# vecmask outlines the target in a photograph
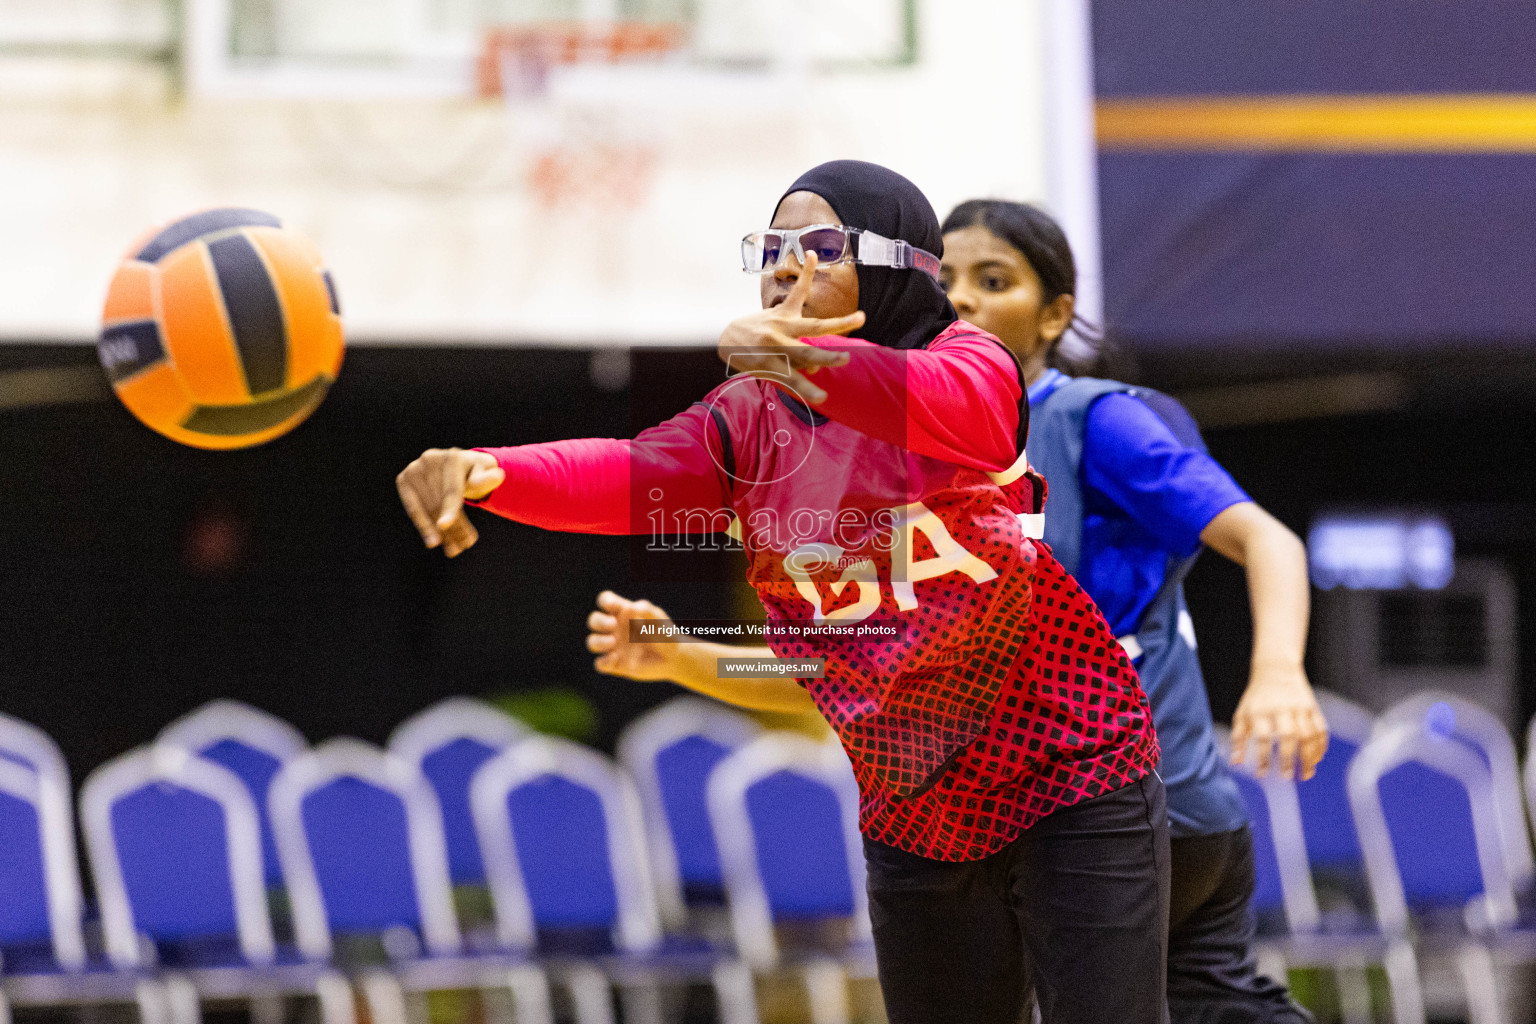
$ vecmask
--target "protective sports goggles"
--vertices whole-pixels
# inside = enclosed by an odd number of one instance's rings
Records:
[[[813,225],[796,230],[774,229],[755,232],[744,237],[741,244],[743,267],[746,273],[759,275],[773,272],[791,251],[803,265],[807,252],[815,252],[820,266],[828,266],[846,262],[862,265],[921,270],[937,281],[940,276],[940,260],[934,255],[903,240],[892,240],[867,230],[839,225]]]

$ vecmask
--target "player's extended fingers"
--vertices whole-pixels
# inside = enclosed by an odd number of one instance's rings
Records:
[[[793,317],[799,317],[810,294],[818,261],[815,251],[807,251],[796,280],[782,304],[782,312]]]
[[[778,361],[782,367],[786,360],[790,369],[803,369],[810,373],[823,367],[833,367],[845,365],[849,360],[848,352],[813,345],[794,338],[784,342],[768,357]]]
[[[1329,740],[1329,733],[1323,716],[1318,709],[1314,708],[1309,710],[1302,716],[1303,724],[1300,755],[1300,773],[1303,780],[1312,778],[1318,765],[1326,754]]]
[[[599,608],[611,615],[616,615],[623,611],[627,610],[633,605],[630,601],[610,590],[604,590],[596,597],[596,603]]]
[[[455,557],[475,544],[478,540],[478,531],[460,509],[459,515],[444,530],[444,550],[447,557]]]
[[[1277,737],[1275,724],[1271,715],[1267,713],[1254,714],[1252,746],[1253,750],[1252,767],[1255,773],[1262,776],[1268,772],[1272,761]]]
[[[590,633],[586,639],[586,646],[589,651],[596,654],[603,654],[614,651],[617,647],[618,641],[616,637],[609,633]]]
[[[827,397],[826,392],[810,381],[805,375],[798,371],[792,371],[787,386],[793,390],[810,405],[818,405],[825,401]]]
[[[1297,756],[1299,750],[1301,727],[1298,714],[1294,709],[1287,708],[1276,712],[1274,717],[1277,725],[1277,748],[1275,770],[1278,777],[1288,779],[1295,779]]]
[[[438,500],[439,507],[436,511],[438,525],[446,531],[461,515],[464,492],[468,474],[458,452],[445,453],[440,462],[439,480],[441,489]]]
[[[618,621],[614,616],[601,611],[594,611],[589,614],[586,622],[587,628],[594,633],[611,634],[616,632],[618,625]]]
[[[844,335],[863,326],[866,318],[862,310],[855,313],[835,318],[821,318],[799,317],[782,322],[780,326],[783,331],[797,339],[826,336]],[[848,360],[848,352],[834,349],[822,349],[818,351],[838,356],[841,362],[828,365],[840,365]]]
[[[414,481],[408,476],[408,471],[403,471],[397,478],[397,491],[408,516],[419,532],[426,546],[430,549],[441,543],[442,537],[431,516],[426,510],[415,491]]]

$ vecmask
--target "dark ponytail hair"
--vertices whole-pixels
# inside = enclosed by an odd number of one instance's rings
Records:
[[[1031,204],[991,199],[975,199],[960,203],[945,219],[941,228],[943,234],[979,225],[1017,250],[1031,266],[1042,283],[1042,303],[1048,303],[1065,294],[1076,294],[1077,272],[1071,247],[1060,225],[1046,212]],[[1047,356],[1047,365],[1074,376],[1107,375],[1119,362],[1119,354],[1100,327],[1075,314],[1072,321],[1051,346]]]

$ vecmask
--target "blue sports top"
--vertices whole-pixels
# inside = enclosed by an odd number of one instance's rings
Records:
[[[1131,656],[1149,700],[1162,751],[1159,772],[1167,786],[1170,833],[1176,837],[1218,834],[1242,828],[1247,820],[1243,800],[1220,755],[1182,583],[1199,552],[1201,530],[1226,507],[1249,499],[1207,453],[1189,414],[1165,396],[1112,381],[1066,377],[1050,371],[1028,390],[1031,407],[1030,461],[1051,486],[1045,508],[1044,538],[1060,561],[1084,585]]]
[[[1163,420],[1135,396],[1113,392],[1096,400],[1087,414],[1081,468],[1084,516],[1080,560],[1074,575],[1097,604],[1117,637],[1133,633],[1165,580],[1170,557],[1177,560],[1193,555],[1200,545],[1200,533],[1222,510],[1251,499],[1210,455],[1180,443]],[[1051,368],[1027,389],[1030,405],[1034,407],[1071,378]]]

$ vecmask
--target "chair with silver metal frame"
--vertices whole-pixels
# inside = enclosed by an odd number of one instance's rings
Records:
[[[1297,783],[1272,772],[1260,776],[1246,763],[1233,766],[1233,776],[1249,811],[1256,883],[1252,903],[1260,922],[1257,951],[1260,972],[1283,980],[1289,968],[1327,969],[1335,976],[1343,1024],[1370,1024],[1374,1019],[1367,967],[1379,963],[1385,970],[1395,1024],[1424,1024],[1423,994],[1416,956],[1410,942],[1402,938],[1390,939],[1368,926],[1361,928],[1352,918],[1328,920],[1321,911],[1309,863]],[[1217,728],[1218,745],[1224,756],[1230,747],[1226,729]]]
[[[1406,698],[1385,711],[1378,717],[1377,728],[1390,728],[1399,724],[1422,725],[1448,738],[1467,744],[1480,754],[1490,769],[1494,797],[1510,880],[1518,896],[1530,893],[1536,878],[1536,861],[1533,856],[1522,791],[1521,772],[1514,742],[1503,722],[1486,708],[1460,695],[1438,690],[1426,690]]]
[[[166,725],[157,736],[157,743],[183,749],[224,766],[236,775],[248,789],[257,809],[261,830],[264,876],[268,887],[282,887],[282,873],[266,811],[266,799],[271,781],[281,766],[308,747],[305,737],[291,724],[269,713],[239,701],[217,698]]]
[[[734,752],[717,766],[708,783],[709,808],[719,847],[733,931],[739,954],[754,972],[796,971],[802,975],[810,995],[814,1024],[845,1024],[849,1016],[848,979],[876,977],[858,815],[859,795],[849,762],[839,746],[788,733],[768,733]],[[834,941],[785,942],[779,933],[785,925],[841,926],[846,933]]]
[[[48,947],[58,968],[76,972],[86,965],[86,948],[81,925],[83,904],[76,853],[70,781],[65,760],[54,741],[34,725],[0,713],[0,767],[5,769],[3,793],[24,806],[9,807],[5,842],[13,845],[5,860],[9,870],[0,871],[0,885],[7,885],[7,895],[0,899],[0,957],[6,945],[18,941],[39,941]],[[41,874],[30,873],[31,865],[41,869]]]
[[[1536,716],[1534,714],[1527,727],[1526,736],[1526,759],[1522,774],[1524,793],[1528,810],[1533,820],[1536,820]]]
[[[484,885],[485,876],[469,800],[469,787],[474,774],[485,762],[515,742],[531,734],[531,730],[518,719],[485,702],[470,697],[456,696],[444,699],[402,722],[392,733],[387,744],[390,752],[415,764],[431,783],[439,801],[447,846],[450,878],[455,885]]]
[[[616,756],[635,782],[643,810],[646,840],[663,924],[670,931],[686,931],[698,920],[696,911],[723,906],[724,894],[717,844],[709,818],[706,791],[709,774],[731,752],[760,735],[763,730],[753,719],[713,701],[682,695],[634,719],[619,736]]]
[[[618,989],[627,1022],[660,1022],[668,992],[689,984],[708,982],[717,989],[722,1018],[732,1024],[743,1019],[730,998],[732,962],[704,946],[663,937],[646,855],[639,799],[631,780],[609,759],[576,743],[537,735],[513,745],[480,768],[471,787],[472,804],[496,913],[498,938],[504,948],[539,952],[574,996],[578,1020],[586,1024],[611,1024],[610,984]]]
[[[12,756],[0,757],[0,969],[0,1021],[10,1021],[10,1008],[110,1002],[136,1002],[143,1024],[169,1024],[164,988],[147,973],[114,971],[89,964],[81,920],[83,903],[76,859],[70,795],[63,760],[51,740],[33,726],[0,715],[0,742]]]
[[[140,747],[100,766],[81,786],[80,815],[99,903],[108,960],[119,971],[159,978],[170,1019],[178,1024],[192,1024],[201,1018],[201,1002],[208,999],[250,999],[254,1018],[272,1018],[284,995],[317,995],[324,1024],[351,1024],[352,1005],[344,981],[279,953],[269,916],[256,808],[243,781],[225,767],[176,747]]]
[[[288,762],[273,781],[268,806],[292,902],[297,944],[303,956],[315,963],[333,963],[355,975],[374,1020],[380,1024],[403,1024],[407,1020],[406,993],[464,989],[497,989],[511,992],[520,1024],[551,1024],[553,1015],[545,972],[524,957],[465,954],[453,903],[440,812],[432,785],[412,762],[359,740],[344,737],[329,740]]]
[[[1471,1024],[1502,1024],[1507,1020],[1496,967],[1504,960],[1530,961],[1536,953],[1536,935],[1519,927],[1516,895],[1506,857],[1497,797],[1487,762],[1473,748],[1442,733],[1433,723],[1402,722],[1377,729],[1349,767],[1348,788],[1378,927],[1389,938],[1414,936],[1421,957],[1452,957],[1459,973]]]

